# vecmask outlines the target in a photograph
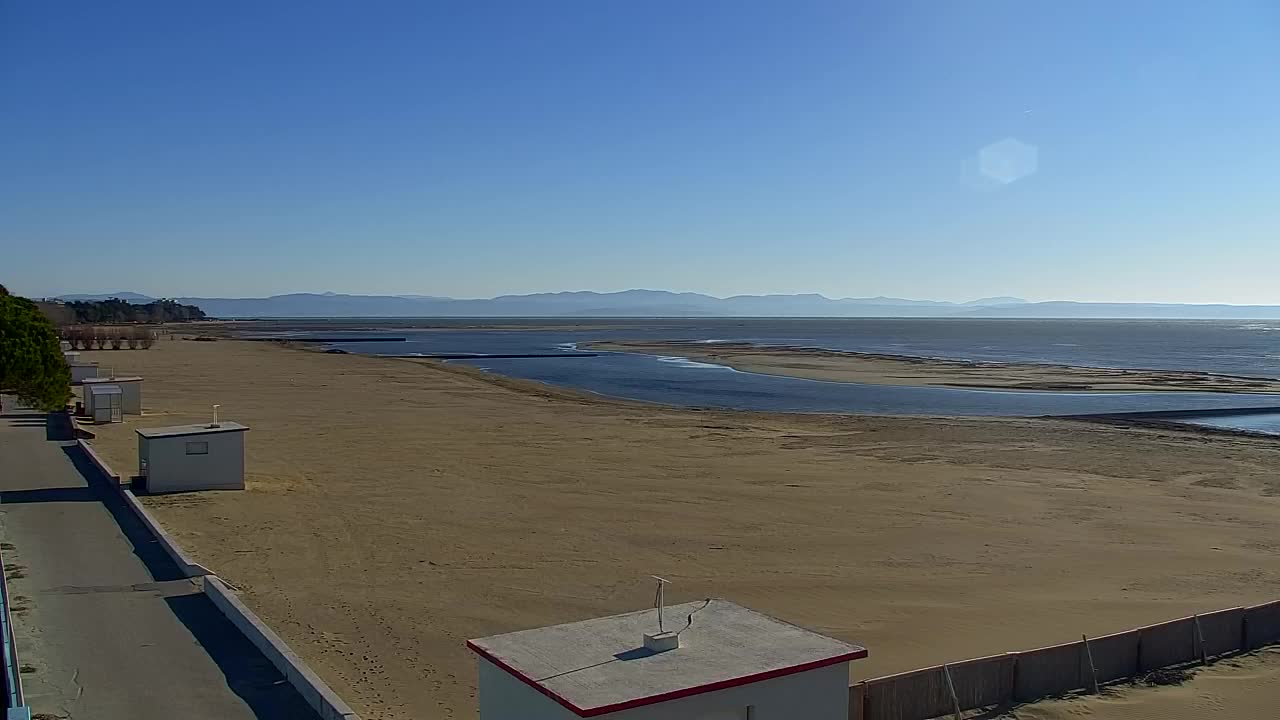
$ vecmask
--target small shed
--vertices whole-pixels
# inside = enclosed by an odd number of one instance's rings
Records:
[[[72,383],[77,384],[82,383],[85,379],[97,377],[98,371],[98,363],[91,361],[69,360],[68,365],[70,370]]]
[[[868,656],[864,648],[799,628],[725,600],[715,599],[665,607],[666,631],[657,633],[655,609],[467,641],[468,647],[478,654],[480,720],[569,720],[583,716],[623,720],[848,720],[849,662]],[[657,641],[665,637],[673,641],[665,645]]]
[[[87,386],[84,393],[85,413],[91,417],[94,423],[103,423],[122,422],[123,418],[122,400],[123,394],[119,386],[99,383]]]
[[[106,377],[86,378],[81,382],[86,388],[95,384],[113,384],[120,387],[123,395],[122,403],[123,413],[133,415],[142,415],[141,389],[143,377],[138,376]],[[88,408],[87,396],[86,392],[86,408]]]
[[[215,489],[244,489],[244,434],[248,427],[234,422],[222,422],[217,424],[199,424],[137,429],[138,441],[139,475],[147,492],[157,493]]]

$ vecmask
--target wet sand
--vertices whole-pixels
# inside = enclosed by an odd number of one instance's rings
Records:
[[[475,717],[475,660],[462,644],[468,638],[643,608],[652,600],[651,573],[671,578],[669,603],[717,595],[870,648],[871,657],[853,666],[861,678],[998,652],[1045,645],[1280,596],[1280,443],[1264,439],[1050,420],[841,417],[682,410],[609,400],[433,362],[318,353],[264,343],[164,340],[150,350],[83,353],[120,372],[144,375],[144,417],[101,428],[95,445],[122,474],[136,471],[135,428],[200,421],[220,402],[222,418],[247,423],[248,490],[150,497],[146,501],[194,556],[244,590],[244,598],[366,718]]]
[[[1025,363],[987,363],[795,347],[766,347],[743,343],[693,343],[684,341],[588,342],[579,346],[584,350],[616,351],[680,357],[702,362],[724,365],[746,372],[840,382],[888,385],[931,386],[1037,391],[1178,391],[1201,392],[1280,393],[1280,381],[1195,372],[1129,369],[1111,369]]]

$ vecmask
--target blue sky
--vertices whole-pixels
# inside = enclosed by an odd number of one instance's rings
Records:
[[[297,291],[484,296],[512,292],[647,287],[712,293],[820,292],[833,297],[886,295],[959,300],[1000,293],[1042,299],[1280,303],[1280,6],[1270,2],[628,2],[4,2],[0,21],[0,282],[26,294],[127,289],[159,295],[258,295]]]

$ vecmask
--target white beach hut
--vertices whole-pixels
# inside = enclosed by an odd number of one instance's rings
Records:
[[[620,720],[848,720],[850,662],[867,656],[865,649],[791,625],[724,600],[714,599],[666,607],[666,632],[656,633],[655,609],[468,641],[468,647],[479,655],[479,703],[481,720],[569,720],[585,716]],[[663,639],[671,640],[668,650],[659,649]]]
[[[111,384],[119,386],[122,391],[122,407],[125,414],[142,415],[141,387],[143,378],[139,376],[112,376],[108,377],[85,378],[82,383],[85,388],[98,384]],[[86,411],[88,411],[88,395],[86,391]]]
[[[85,412],[96,423],[103,423],[122,422],[123,418],[122,400],[124,394],[119,386],[108,384],[94,384],[86,387],[84,395]]]
[[[244,435],[249,427],[233,422],[212,423],[137,429],[138,443],[139,475],[147,492],[157,493],[215,489],[244,489]]]
[[[97,377],[98,371],[98,363],[91,361],[78,360],[78,353],[72,353],[75,357],[66,360],[69,367],[71,376],[71,382],[74,384],[81,384],[85,379]]]

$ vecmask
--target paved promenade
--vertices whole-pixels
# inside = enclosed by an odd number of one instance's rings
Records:
[[[50,423],[44,414],[14,409],[9,397],[0,416],[0,536],[14,609],[14,623],[19,659],[29,670],[22,675],[28,703],[39,717],[105,720],[144,720],[272,718],[313,720],[316,716],[266,659],[215,609],[192,580],[184,579],[108,485],[97,475],[59,425]]]

